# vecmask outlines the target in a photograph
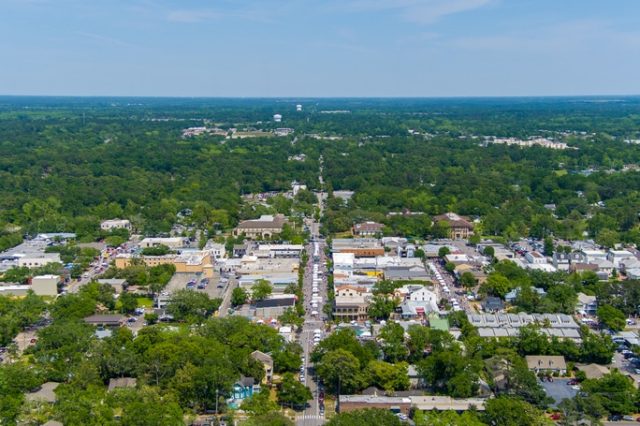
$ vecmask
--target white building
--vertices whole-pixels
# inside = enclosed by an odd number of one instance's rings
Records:
[[[628,259],[636,259],[634,255],[630,252],[626,250],[616,250],[610,249],[607,255],[607,259],[612,263],[615,268],[620,268],[620,263]]]
[[[32,277],[31,288],[37,296],[55,296],[58,294],[58,290],[57,285],[61,278],[57,275],[43,275],[39,276]]]
[[[22,267],[35,268],[42,267],[51,263],[61,263],[60,253],[43,253],[41,254],[36,254],[23,256],[18,259],[18,267]]]
[[[143,239],[140,243],[140,247],[144,248],[148,248],[155,247],[163,245],[168,247],[172,249],[176,249],[185,247],[185,239],[181,237],[170,237],[168,238],[147,238]]]
[[[301,112],[303,108],[301,104],[297,104],[296,106],[296,110],[297,112]]]
[[[537,252],[527,252],[525,255],[526,260],[531,264],[543,264],[547,263],[547,261],[545,257],[541,254]]]
[[[213,258],[217,260],[223,259],[225,257],[226,253],[226,249],[224,244],[214,242],[210,240],[211,241],[208,241],[204,248],[204,251],[206,251],[210,252]]]
[[[579,251],[584,255],[586,259],[586,263],[594,263],[598,260],[606,260],[607,258],[607,253],[601,250],[591,249],[583,249]]]
[[[105,231],[109,231],[113,229],[124,229],[131,230],[131,224],[129,220],[125,219],[113,219],[111,220],[106,220],[102,222],[100,226],[101,230]]]
[[[278,123],[282,121],[282,115],[280,114],[275,114],[273,117],[274,122],[277,122]]]

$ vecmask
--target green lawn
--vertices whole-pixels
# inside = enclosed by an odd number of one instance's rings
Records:
[[[140,307],[149,308],[153,306],[153,300],[147,297],[139,297],[138,299],[137,297],[138,306]]]

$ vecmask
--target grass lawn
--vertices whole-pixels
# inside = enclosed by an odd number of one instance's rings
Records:
[[[153,302],[150,298],[145,297],[141,297],[137,298],[138,307],[149,308],[153,306]]]

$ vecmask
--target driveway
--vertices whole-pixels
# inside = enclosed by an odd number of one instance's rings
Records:
[[[549,382],[545,381],[540,383],[549,397],[553,398],[554,402],[550,405],[555,408],[562,400],[566,399],[570,399],[576,396],[578,391],[573,388],[567,384],[570,379],[554,378],[554,382]]]

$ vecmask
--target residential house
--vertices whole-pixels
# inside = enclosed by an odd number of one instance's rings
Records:
[[[124,229],[131,230],[131,221],[124,219],[114,219],[110,220],[106,220],[101,222],[100,226],[101,230],[106,231],[110,231],[114,229]]]
[[[558,252],[554,252],[552,258],[552,263],[554,267],[558,270],[564,271],[568,271],[570,267],[571,261],[571,257],[569,253]]]
[[[55,393],[55,389],[61,384],[57,382],[46,382],[39,387],[35,390],[31,392],[25,393],[25,397],[26,401],[32,402],[36,402],[55,403],[57,400],[57,396]]]
[[[116,294],[120,294],[121,293],[125,290],[127,285],[127,281],[124,279],[98,279],[97,282],[101,284],[105,284],[111,286],[114,290]]]
[[[501,299],[497,297],[489,296],[481,303],[482,307],[485,312],[492,312],[490,313],[502,311],[504,309],[504,305]]]
[[[627,250],[616,250],[610,249],[607,254],[607,260],[611,262],[614,268],[620,268],[620,263],[628,259],[632,259],[637,260],[635,256],[631,252]]]
[[[352,235],[360,237],[370,237],[377,236],[381,233],[384,226],[383,224],[378,223],[371,221],[365,221],[367,222],[358,223],[353,226],[352,231]]]
[[[204,247],[203,250],[210,252],[211,256],[216,260],[223,259],[226,254],[226,250],[225,245],[221,243],[217,243],[211,240],[209,240]]]
[[[593,363],[592,364],[582,365],[576,365],[577,369],[585,374],[586,379],[599,379],[606,375],[610,374],[610,370],[605,366]]]
[[[433,217],[435,222],[442,222],[446,223],[449,227],[449,239],[468,239],[473,233],[474,228],[472,223],[468,219],[451,212],[441,215]]]
[[[517,287],[505,295],[505,301],[512,304],[518,296],[521,290],[521,287]],[[545,296],[546,294],[545,290],[541,288],[533,287],[533,290],[541,297]]]
[[[137,379],[130,377],[124,377],[120,378],[113,378],[109,380],[108,391],[112,391],[119,388],[135,388],[137,384]]]
[[[233,231],[233,235],[236,236],[244,235],[248,238],[270,238],[277,234],[281,234],[284,226],[288,222],[285,216],[281,214],[275,215],[263,215],[258,219],[241,221]]]
[[[240,380],[235,382],[232,387],[231,396],[227,401],[229,406],[235,409],[239,408],[243,400],[253,397],[252,396],[260,391],[260,385],[255,383],[255,379],[253,377],[249,377],[241,376]]]
[[[256,350],[250,354],[252,358],[263,364],[265,371],[265,379],[269,384],[273,377],[274,365],[273,358],[268,354],[266,354],[260,351]]]
[[[597,307],[597,303],[596,296],[587,295],[583,293],[578,293],[577,297],[578,299],[576,306],[576,313],[584,315],[592,315],[590,316],[596,315]]]
[[[545,256],[538,252],[530,251],[525,254],[525,258],[529,264],[543,264],[547,263]]]
[[[526,356],[525,358],[529,370],[534,371],[536,374],[541,373],[554,373],[562,375],[566,374],[567,368],[564,356],[548,356]]]
[[[247,242],[242,244],[235,244],[233,247],[233,257],[236,258],[241,258],[247,254],[248,246]]]

